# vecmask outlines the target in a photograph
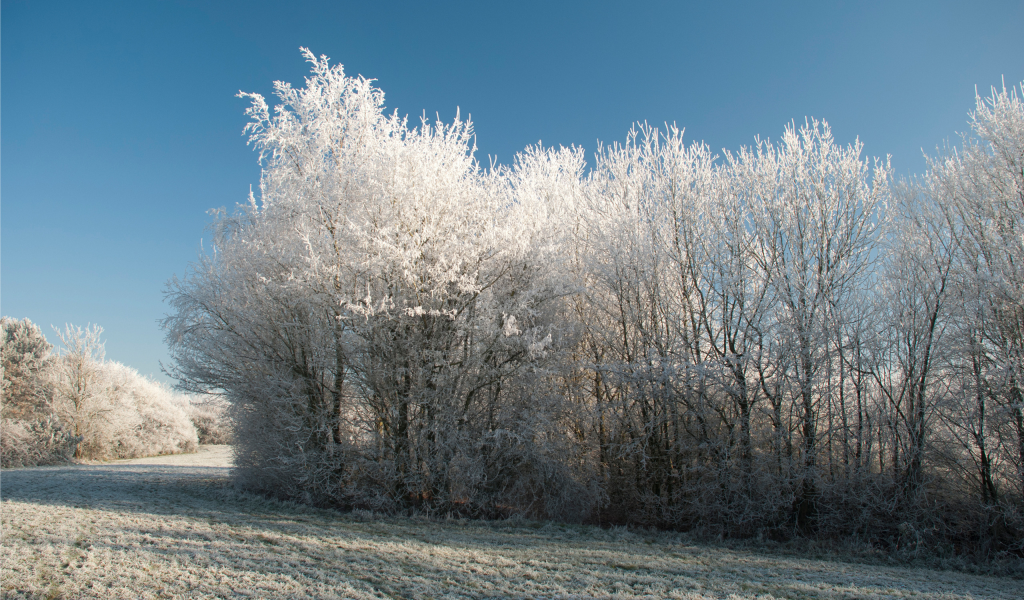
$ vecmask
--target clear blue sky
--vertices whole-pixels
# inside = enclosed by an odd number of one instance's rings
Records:
[[[756,135],[777,139],[787,122],[810,116],[826,119],[844,145],[859,136],[869,156],[889,155],[898,174],[923,172],[922,147],[930,152],[965,129],[976,86],[983,95],[1004,76],[1008,86],[1024,80],[1024,2],[519,2],[496,3],[130,1],[49,2],[1,0],[0,25],[0,312],[39,323],[53,340],[49,325],[98,323],[106,329],[107,356],[155,376],[167,355],[160,326],[165,282],[198,256],[210,208],[236,205],[260,179],[256,157],[241,135],[246,102],[234,96],[240,89],[270,95],[272,80],[300,83],[308,70],[297,49],[302,45],[345,65],[347,72],[377,79],[390,108],[415,118],[425,111],[450,122],[458,106],[475,121],[481,163],[491,154],[506,163],[527,144],[580,145],[592,154],[597,142],[622,140],[633,121],[676,122],[691,140],[703,140],[716,150],[750,144]]]

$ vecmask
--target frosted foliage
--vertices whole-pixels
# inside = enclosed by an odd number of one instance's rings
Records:
[[[255,490],[323,506],[485,516],[516,514],[687,529],[718,536],[854,538],[895,551],[920,553],[941,547],[970,548],[986,556],[1021,551],[1024,527],[1024,342],[1024,222],[1024,122],[1018,90],[1002,91],[978,100],[962,150],[933,159],[927,175],[895,182],[887,161],[862,156],[862,143],[837,144],[826,122],[810,119],[787,126],[780,137],[716,156],[705,144],[685,143],[682,129],[637,124],[622,143],[600,146],[589,169],[580,149],[529,147],[510,166],[478,167],[470,121],[410,123],[384,111],[383,91],[304,50],[313,70],[301,89],[277,82],[278,107],[251,93],[248,133],[264,167],[259,193],[232,213],[218,213],[213,248],[169,287],[168,340],[183,390],[222,396],[233,427],[237,481]]]
[[[39,327],[26,318],[21,320],[4,317],[0,320],[2,331],[2,346],[0,352],[2,363],[2,387],[0,391],[2,419],[0,423],[0,466],[7,467],[56,464],[69,461],[79,439],[73,435],[68,426],[52,413],[52,384],[49,375],[54,363],[52,349]]]
[[[52,347],[37,327],[26,319],[21,321],[4,317],[4,387],[2,432],[0,436],[0,461],[4,467],[28,466],[65,463],[73,459],[98,459],[123,458],[195,451],[199,442],[192,420],[193,399],[145,377],[125,365],[104,360],[103,329],[95,325],[84,328],[69,326],[55,332],[62,346],[59,353],[51,354]],[[217,412],[206,411],[210,425],[215,428],[220,421]]]
[[[306,52],[314,70],[302,90],[276,83],[281,104],[272,115],[262,97],[253,94],[249,132],[265,163],[260,198],[220,221],[215,253],[196,266],[188,278],[171,283],[171,302],[178,312],[166,322],[180,377],[196,391],[223,390],[232,405],[239,477],[251,485],[319,502],[392,509],[419,505],[429,510],[499,511],[510,509],[558,513],[563,505],[590,501],[565,458],[574,452],[561,435],[561,416],[547,368],[561,333],[553,324],[554,300],[566,292],[558,277],[557,222],[537,209],[549,200],[556,215],[565,200],[549,188],[560,178],[575,180],[581,162],[577,153],[538,150],[515,166],[512,176],[481,172],[472,156],[472,125],[458,118],[451,124],[423,122],[414,129],[396,115],[383,114],[383,92]],[[550,164],[564,157],[576,163],[564,169]]]
[[[956,324],[951,341],[950,370],[959,376],[946,402],[937,406],[958,446],[949,452],[970,466],[966,470],[983,500],[991,504],[1024,497],[1024,266],[1024,108],[1022,83],[1017,88],[993,90],[988,98],[978,97],[970,120],[971,130],[962,136],[962,149],[932,160],[928,183],[930,193],[942,203],[948,214],[946,228],[956,244],[954,283],[956,299],[951,321]]]
[[[115,433],[103,446],[117,458],[130,458],[142,456],[195,452],[198,445],[197,435],[189,415],[189,399],[163,384],[139,375],[134,369],[115,362],[108,362],[103,365],[108,384],[108,395],[111,405],[123,407],[122,415]]]
[[[62,423],[55,415],[50,414],[42,417],[29,420],[3,418],[0,422],[0,467],[5,468],[70,463],[79,439],[72,434],[66,424]]]
[[[133,369],[115,362],[103,360],[102,328],[94,326],[83,329],[68,325],[65,330],[56,332],[65,348],[55,363],[52,375],[54,386],[53,406],[56,414],[80,440],[75,453],[76,458],[123,458],[158,454],[195,451],[198,444],[195,430],[186,412],[188,401],[187,397],[141,375]]]
[[[206,445],[222,445],[231,443],[233,439],[233,428],[227,413],[227,407],[220,397],[192,397],[189,402],[188,409],[188,414],[197,432],[199,444]]]
[[[2,332],[0,351],[0,364],[2,364],[2,409],[4,418],[13,417],[26,418],[45,409],[47,402],[47,390],[42,373],[50,366],[52,348],[39,328],[28,319],[20,320],[4,317],[0,321]]]

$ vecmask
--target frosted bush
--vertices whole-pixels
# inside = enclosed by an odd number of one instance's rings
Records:
[[[200,444],[230,444],[233,439],[233,429],[228,417],[225,405],[213,399],[202,399],[194,396],[190,401],[188,412],[190,418],[196,430]]]
[[[4,467],[65,462],[73,457],[94,459],[121,458],[195,451],[199,442],[188,414],[188,398],[122,364],[103,360],[102,329],[96,326],[81,328],[69,326],[56,334],[63,344],[62,352],[53,358],[49,354],[50,346],[38,328],[27,320],[20,321],[4,317],[3,321],[4,411],[2,448]]]
[[[198,449],[198,437],[188,413],[189,403],[187,396],[173,391],[167,386],[140,375],[137,371],[120,363],[108,362],[102,366],[109,383],[109,401],[122,416],[119,426],[112,428],[113,437],[103,445],[112,454],[120,458],[130,458],[155,455],[194,452]]]
[[[54,414],[44,418],[35,420],[3,419],[0,423],[0,467],[5,468],[60,464],[70,462],[80,439],[73,436]]]
[[[582,163],[579,153],[537,151],[519,161],[507,178],[480,170],[473,156],[473,134],[470,122],[427,123],[411,129],[403,118],[384,113],[383,93],[364,78],[346,77],[342,69],[305,52],[314,69],[303,90],[276,84],[282,105],[272,114],[262,96],[252,95],[249,131],[265,162],[260,199],[217,221],[216,254],[196,265],[184,280],[171,282],[169,298],[176,313],[166,321],[178,379],[189,391],[225,393],[235,426],[236,478],[250,488],[316,503],[381,510],[415,510],[477,514],[585,514],[594,496],[575,470],[577,452],[560,433],[570,428],[550,377],[567,331],[555,326],[565,288],[554,218],[568,198],[550,192],[557,180],[575,181]]]

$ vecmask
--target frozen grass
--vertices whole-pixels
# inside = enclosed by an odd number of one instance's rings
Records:
[[[213,598],[226,597],[291,598],[979,598],[1021,598],[1022,583],[1015,580],[912,568],[871,566],[786,557],[690,545],[678,536],[568,525],[499,522],[435,521],[411,518],[376,518],[368,514],[340,514],[238,493],[228,485],[229,447],[212,445],[193,455],[162,456],[97,465],[4,470],[2,474],[2,589],[4,598]]]

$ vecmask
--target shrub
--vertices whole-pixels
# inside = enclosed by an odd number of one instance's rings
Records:
[[[196,451],[199,439],[189,415],[190,403],[188,398],[122,364],[103,360],[102,329],[96,326],[81,328],[68,326],[57,334],[65,348],[59,356],[51,356],[52,347],[39,329],[27,319],[21,320],[2,317],[2,330],[3,401],[2,462],[3,467],[55,464],[77,458],[101,459],[134,457]]]
[[[1,419],[0,424],[0,467],[4,468],[62,464],[70,462],[80,441],[54,414],[40,419],[29,421],[17,419]]]
[[[203,445],[214,444],[231,444],[233,439],[233,430],[226,411],[226,407],[213,401],[201,401],[193,400],[189,406],[188,413],[198,435],[199,444]]]
[[[110,405],[125,415],[119,427],[113,429],[114,435],[101,444],[101,454],[113,455],[119,458],[131,458],[156,455],[196,452],[199,443],[196,430],[189,417],[189,401],[187,396],[173,391],[167,386],[141,375],[133,369],[117,362],[105,362],[101,368],[108,381],[108,395]]]

